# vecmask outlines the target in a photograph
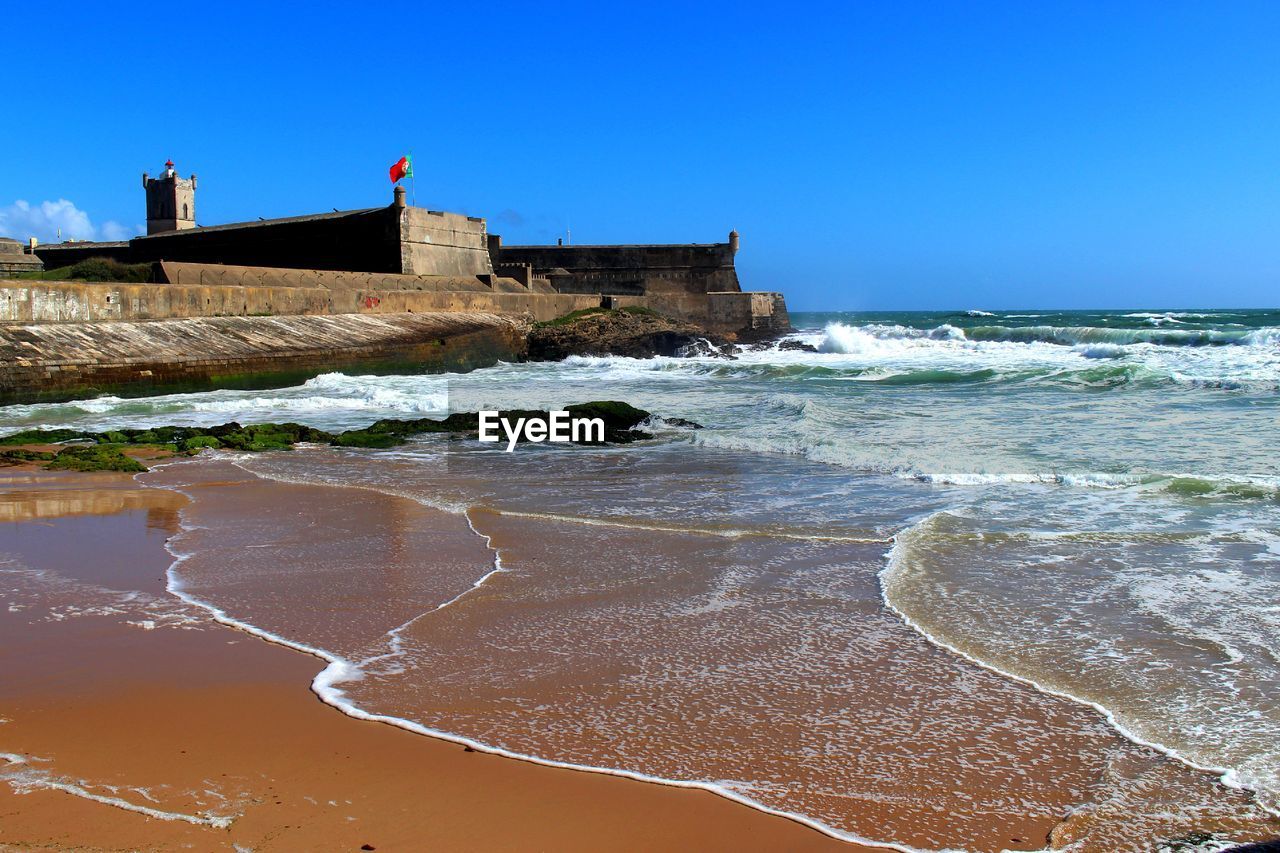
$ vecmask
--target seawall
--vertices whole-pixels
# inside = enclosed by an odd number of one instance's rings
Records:
[[[174,284],[132,284],[42,281],[0,281],[0,322],[29,323],[91,322],[233,316],[451,312],[482,312],[513,316],[524,315],[536,321],[550,320],[570,312],[601,305],[600,295],[533,292],[508,279],[493,279],[489,285],[474,277],[410,276],[271,269],[165,263],[160,265]]]
[[[483,312],[546,322],[572,312],[604,305],[611,307],[640,306],[699,325],[713,333],[748,340],[787,331],[790,327],[783,295],[770,292],[691,292],[681,287],[653,286],[647,295],[635,296],[560,292],[541,286],[527,286],[514,279],[501,277],[428,276],[266,268],[164,262],[156,265],[158,274],[170,284],[137,284],[0,280],[0,323],[51,323],[121,321],[234,316],[367,314],[443,312]]]
[[[0,324],[0,404],[62,401],[105,394],[132,396],[223,388],[243,389],[291,386],[325,372],[368,373],[418,373],[468,370],[523,356],[526,327],[520,321],[486,312],[351,314],[325,316],[207,317],[139,322]]]
[[[780,293],[699,292],[671,282],[654,283],[646,296],[561,292],[530,276],[527,281],[492,275],[422,275],[255,267],[166,261],[153,264],[154,283],[140,284],[0,279],[0,403],[64,400],[107,393],[125,396],[216,388],[278,387],[298,383],[323,372],[410,373],[472,368],[522,357],[528,324],[591,308],[640,306],[702,326],[710,333],[747,340],[773,335],[790,328]]]

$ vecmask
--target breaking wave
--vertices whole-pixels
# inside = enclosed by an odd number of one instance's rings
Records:
[[[268,391],[216,391],[173,394],[141,398],[105,396],[62,403],[9,406],[5,408],[6,419],[16,426],[32,423],[44,426],[75,423],[102,429],[110,429],[155,421],[209,425],[237,419],[252,422],[272,420],[304,420],[310,423],[321,417],[334,424],[363,424],[379,416],[445,414],[449,408],[448,380],[440,376],[353,376],[328,372],[296,386]]]
[[[897,325],[874,324],[851,326],[836,322],[827,325],[819,351],[852,354],[863,352],[885,341],[911,341],[946,340],[979,342],[1044,343],[1064,346],[1149,344],[1168,347],[1239,346],[1280,347],[1280,327],[1266,327],[1250,330],[1115,328],[1037,325],[1033,326],[975,326],[964,328],[943,324],[931,329],[919,329]]]

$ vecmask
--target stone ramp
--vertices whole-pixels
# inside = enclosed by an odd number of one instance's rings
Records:
[[[0,405],[42,401],[61,401],[107,394],[130,396],[221,388],[264,388],[294,385],[325,372],[388,373],[417,373],[467,370],[521,357],[524,346],[524,327],[512,318],[476,312],[314,315],[310,316],[212,317],[136,322],[0,325]]]

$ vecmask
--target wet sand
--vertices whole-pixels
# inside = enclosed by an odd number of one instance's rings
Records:
[[[32,572],[5,575],[0,587],[0,693],[0,781],[0,848],[124,850],[191,849],[379,849],[523,850],[542,849],[858,850],[862,849],[703,791],[687,790],[501,758],[376,723],[354,720],[323,704],[307,688],[322,662],[209,621],[201,611],[174,603],[162,590],[170,558],[163,541],[174,533],[181,496],[159,489],[141,489],[129,476],[60,474],[11,467],[0,472],[0,555]],[[149,816],[124,805],[205,820],[202,815],[235,816],[229,829]],[[46,786],[71,785],[84,794],[122,801],[115,806]]]
[[[705,779],[771,808],[802,814],[860,838],[888,839],[923,849],[1034,850],[1053,840],[1081,851],[1135,850],[1213,830],[1239,840],[1272,836],[1280,830],[1247,796],[1120,736],[1096,710],[1039,691],[975,665],[926,641],[883,606],[876,577],[886,558],[883,540],[822,541],[765,535],[731,539],[688,528],[572,522],[535,513],[545,495],[537,491],[513,513],[503,509],[505,489],[523,495],[528,483],[495,483],[484,464],[468,465],[466,454],[402,459],[390,454],[343,454],[317,448],[244,461],[271,481],[224,460],[170,468],[139,479],[181,488],[194,497],[174,547],[193,556],[179,570],[189,592],[268,632],[319,647],[359,665],[363,679],[336,683],[358,707],[522,754],[588,767],[617,767],[666,779]],[[635,471],[571,475],[638,502]],[[454,512],[424,506],[445,498]],[[299,528],[297,506],[307,506],[305,529]],[[593,496],[585,506],[608,505],[608,497]],[[487,573],[497,552],[502,571]]]
[[[755,795],[783,809],[796,778],[828,795],[831,814],[867,837],[891,837],[927,848],[1032,849],[1089,838],[1082,850],[1128,850],[1130,817],[1204,802],[1189,823],[1257,833],[1256,822],[1234,821],[1248,799],[1118,737],[1091,711],[1008,682],[925,643],[880,606],[873,580],[883,545],[841,545],[836,565],[866,564],[866,571],[836,573],[851,605],[812,639],[829,644],[851,629],[867,652],[822,708],[807,709],[795,687],[771,680],[760,689],[793,696],[800,719],[854,712],[863,722],[837,755],[809,742],[809,729],[725,717],[699,723],[620,677],[632,649],[678,667],[683,653],[656,623],[630,626],[645,635],[610,648],[587,616],[625,586],[631,599],[659,594],[648,566],[666,566],[661,582],[690,601],[703,573],[726,550],[723,540],[692,537],[520,518],[475,508],[465,517],[377,491],[264,480],[224,460],[176,464],[141,476],[56,474],[28,469],[0,470],[0,788],[0,848],[247,849],[868,850],[714,794],[510,759],[342,714],[307,690],[323,661],[213,622],[207,612],[165,592],[170,547],[197,554],[178,571],[192,593],[215,589],[218,604],[284,636],[302,636],[354,659],[382,646],[394,625],[408,653],[389,669],[341,686],[363,707],[435,724],[491,744],[514,736],[525,749],[578,763],[599,763],[620,747],[642,764],[696,751],[701,766],[670,771],[676,778],[775,779]],[[832,545],[753,544],[743,563],[813,560],[812,584]],[[535,662],[555,660],[560,646],[599,651],[599,663],[529,679]],[[637,703],[669,721],[648,735],[619,729],[610,710]],[[578,729],[577,738],[537,743],[538,732],[511,728],[534,706],[545,720]],[[720,614],[702,630],[724,660],[747,659],[730,646],[744,635]],[[741,767],[738,745],[763,739],[783,745],[768,765]],[[609,583],[577,575],[573,555],[608,554]],[[476,573],[491,564],[494,546],[503,554],[503,571],[473,591]],[[1144,831],[1173,838],[1189,827],[1186,814]],[[439,618],[420,620],[424,605],[466,595]],[[786,642],[797,633],[780,622],[778,631],[750,642]],[[418,680],[398,679],[399,666],[417,667]],[[715,707],[710,694],[683,707]],[[584,688],[615,683],[622,695]],[[516,684],[543,692],[521,698]],[[836,772],[841,786],[821,787]]]

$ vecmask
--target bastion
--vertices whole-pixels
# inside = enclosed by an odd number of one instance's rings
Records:
[[[393,373],[472,368],[523,357],[523,327],[585,309],[640,307],[697,325],[718,336],[744,340],[773,336],[790,328],[782,294],[742,292],[734,263],[740,244],[736,231],[723,243],[661,245],[505,246],[481,218],[411,206],[398,185],[388,206],[207,226],[196,220],[196,177],[180,178],[171,160],[158,179],[143,173],[148,232],[126,241],[41,244],[0,239],[0,403],[60,399],[97,393],[146,394],[165,388],[252,387],[286,384],[337,368]],[[93,258],[125,266],[136,282],[68,280],[65,271]]]

